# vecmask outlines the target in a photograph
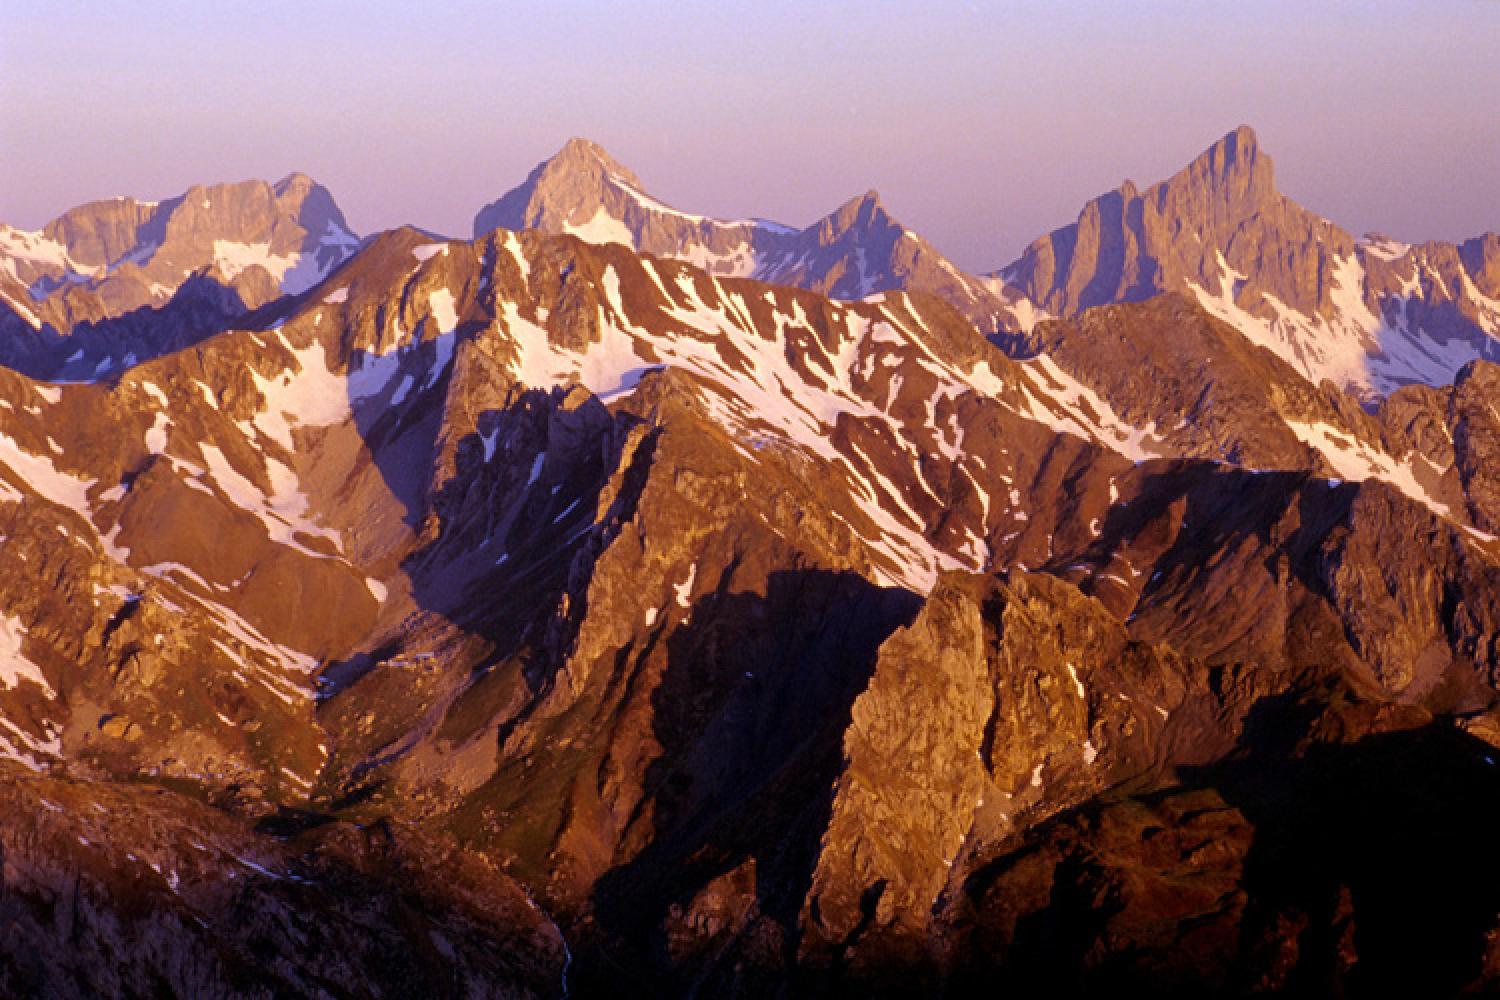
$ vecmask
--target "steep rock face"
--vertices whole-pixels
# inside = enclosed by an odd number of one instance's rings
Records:
[[[1318,243],[1335,241],[1329,250],[1352,254],[1353,243],[1328,224],[1277,193],[1272,164],[1250,129],[1242,127],[1224,137],[1177,174],[1141,193],[1131,182],[1085,205],[1077,222],[1035,242],[1004,274],[1047,310],[1070,315],[1095,305],[1146,298],[1192,279],[1208,288],[1222,275],[1218,254],[1234,249],[1225,259],[1236,270],[1256,272],[1255,281],[1292,307],[1308,313],[1319,307]],[[1271,256],[1264,251],[1285,244],[1286,256]]]
[[[1035,242],[1018,260],[992,277],[992,287],[1015,289],[1051,314],[1072,315],[1095,305],[1142,300],[1165,291],[1186,291],[1252,341],[1271,350],[1315,384],[1327,379],[1369,401],[1409,383],[1444,384],[1470,359],[1490,356],[1500,324],[1493,234],[1458,246],[1435,243],[1412,247],[1374,236],[1361,242],[1276,191],[1272,164],[1250,129],[1242,127],[1225,136],[1178,174],[1141,192],[1131,182],[1087,204],[1076,222]]]
[[[1117,483],[1124,501],[1100,524],[1100,532],[1084,549],[1060,552],[1048,568],[1096,597],[1129,622],[1133,636],[1167,644],[1212,665],[1231,667],[1238,678],[1267,673],[1304,681],[1333,672],[1359,691],[1444,711],[1486,709],[1494,663],[1496,562],[1494,541],[1451,523],[1381,482],[1339,483],[1295,473],[1255,474],[1206,466],[1164,468],[1150,462]]]
[[[1500,531],[1500,482],[1496,481],[1500,471],[1500,416],[1493,403],[1500,395],[1500,367],[1486,362],[1473,362],[1460,371],[1453,388],[1453,400],[1447,425],[1451,429],[1456,465],[1463,480],[1471,516],[1478,527],[1493,534]]]
[[[1253,987],[1278,992],[1333,982],[1364,991],[1390,973],[1416,990],[1490,981],[1483,935],[1495,922],[1493,902],[1442,921],[1464,943],[1451,945],[1452,964],[1370,974],[1389,965],[1381,941],[1442,936],[1427,923],[1437,904],[1421,871],[1452,867],[1423,852],[1386,854],[1399,839],[1432,840],[1401,823],[1404,832],[1374,833],[1387,794],[1419,805],[1415,815],[1471,813],[1463,822],[1493,827],[1492,810],[1463,804],[1494,779],[1491,748],[1372,688],[1358,670],[1310,675],[1195,662],[1160,644],[1131,640],[1118,618],[1054,579],[1014,574],[1006,581],[945,576],[912,626],[886,641],[844,738],[845,760],[802,919],[801,974],[820,989],[888,996],[923,995],[944,987],[965,994],[985,984],[1028,990],[1059,982],[1090,991],[1132,984],[1215,994]],[[1440,761],[1452,771],[1439,791],[1419,776]],[[1467,683],[1494,702],[1486,671]],[[1472,861],[1479,843],[1463,838],[1454,851]],[[1468,597],[1492,594],[1492,580],[1465,588]],[[1384,551],[1369,566],[1411,562]],[[1361,615],[1344,604],[1338,612],[1358,630]],[[1371,540],[1391,535],[1351,527],[1350,534]],[[1341,554],[1339,574],[1364,560]],[[1450,678],[1440,706],[1464,686]],[[1333,604],[1350,588],[1333,579]],[[1337,530],[1324,547],[1345,544]],[[1389,884],[1376,872],[1400,871]]]
[[[856,978],[878,982],[883,972],[899,968],[911,976],[933,962],[933,918],[973,850],[1087,798],[1103,788],[1156,772],[1173,762],[1173,744],[1192,726],[1192,753],[1209,758],[1231,742],[1217,727],[1205,671],[1173,654],[1128,640],[1124,627],[1101,606],[1052,578],[1015,574],[1007,581],[945,576],[914,624],[884,643],[869,686],[856,702],[844,743],[845,760],[803,918],[802,957],[815,965],[835,962]]]

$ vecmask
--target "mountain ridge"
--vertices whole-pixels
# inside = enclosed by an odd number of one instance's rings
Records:
[[[132,335],[160,350],[61,380],[0,366],[0,797],[24,817],[1,832],[0,901],[23,916],[0,950],[0,983],[18,995],[74,992],[94,961],[118,990],[248,996],[333,988],[375,995],[931,995],[945,989],[1325,993],[1396,983],[1417,995],[1492,987],[1500,889],[1486,874],[1500,738],[1500,365],[1471,357],[1446,384],[1394,386],[1374,407],[1284,357],[1192,287],[1046,316],[1020,331],[867,192],[799,232],[755,224],[760,243],[711,243],[724,224],[659,207],[598,147],[576,141],[557,186],[544,163],[504,208],[541,223],[448,241],[409,227],[372,235],[304,288],[186,319],[152,305],[109,321],[115,351]],[[1205,234],[1274,209],[1269,158],[1239,132],[1183,175],[1229,187]],[[177,290],[178,309],[273,279],[210,264]],[[117,253],[140,236],[99,223],[97,243]],[[1087,289],[1095,273],[1069,264],[1059,288]],[[1441,958],[1415,960],[1390,943],[1407,938]],[[322,237],[277,215],[290,241]],[[188,246],[214,246],[187,216]],[[1484,242],[1451,258],[1484,264]]]
[[[77,206],[32,233],[0,225],[0,320],[7,332],[3,361],[36,373],[75,378],[111,370],[131,355],[142,359],[184,342],[220,321],[236,320],[284,295],[306,292],[360,246],[329,191],[304,174],[293,173],[274,183],[255,181],[191,187],[181,195],[156,203],[123,198]],[[114,332],[110,328],[142,310],[160,311],[176,305],[180,293],[191,285],[190,298],[212,303],[208,320],[181,324],[168,337],[140,338],[136,323]],[[12,341],[31,342],[30,350],[14,351]]]
[[[1181,171],[1141,192],[1131,183],[1088,203],[1076,221],[1033,243],[1015,262],[990,277],[993,282],[1016,290],[1052,313],[1071,316],[1095,305],[1138,300],[1168,290],[1186,291],[1253,341],[1278,353],[1315,384],[1326,378],[1370,403],[1403,384],[1449,382],[1462,364],[1475,357],[1493,357],[1500,324],[1492,237],[1478,237],[1458,247],[1436,241],[1420,247],[1360,241],[1281,194],[1274,187],[1274,167],[1252,130],[1243,125],[1208,148]]]
[[[899,288],[932,292],[944,298],[988,331],[1004,322],[1029,326],[1033,317],[1026,305],[987,289],[980,280],[961,271],[923,239],[890,216],[873,190],[854,197],[802,230],[763,220],[719,220],[674,210],[645,192],[638,178],[593,143],[574,138],[554,157],[540,164],[523,184],[480,211],[475,220],[475,236],[498,225],[513,229],[534,227],[577,235],[590,242],[619,242],[643,252],[689,261],[709,271],[803,287],[839,298],[852,299]]]

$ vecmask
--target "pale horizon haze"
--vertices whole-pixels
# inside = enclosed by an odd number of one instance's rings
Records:
[[[965,267],[981,272],[1008,264],[1032,239],[1073,220],[1085,201],[1128,178],[1143,186],[1168,176],[1233,127],[1250,124],[1275,162],[1280,190],[1358,235],[1374,229],[1404,240],[1461,239],[1500,229],[1500,2],[1313,4],[1077,3],[1055,12],[1035,4],[927,3],[392,3],[128,4],[9,0],[0,27],[0,223],[35,229],[77,203],[120,195],[161,200],[194,185],[307,172],[330,189],[358,233],[410,224],[467,239],[475,211],[516,184],[571,136],[591,137],[638,174],[651,193],[685,211],[728,217],[760,216],[803,227],[869,187],[879,190],[887,209]]]

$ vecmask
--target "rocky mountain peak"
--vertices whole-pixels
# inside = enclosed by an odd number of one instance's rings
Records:
[[[1132,180],[1084,205],[1076,221],[1031,244],[1021,258],[997,275],[1051,314],[1070,314],[1103,303],[1140,300],[1190,282],[1209,288],[1225,266],[1258,257],[1264,241],[1289,240],[1315,243],[1329,225],[1276,193],[1271,158],[1261,152],[1256,134],[1247,126],[1239,126],[1206,149],[1175,175],[1140,191]],[[1319,299],[1316,276],[1308,271],[1273,289],[1279,300],[1312,309]]]
[[[817,228],[825,243],[830,239],[836,239],[854,231],[879,232],[898,225],[882,204],[878,192],[872,189],[857,197],[851,198],[818,224]]]
[[[254,310],[312,287],[358,249],[359,243],[330,192],[306,174],[293,173],[274,183],[262,180],[193,186],[177,197],[158,202],[120,198],[77,206],[34,233],[0,226],[0,278],[4,278],[0,323],[18,333],[0,342],[0,363],[41,377],[74,379],[92,378],[209,337]],[[214,284],[177,295],[188,282]]]
[[[889,222],[891,218],[882,203],[878,192],[872,189],[863,194],[844,203],[832,216],[842,228],[850,228],[857,225],[867,225],[879,222]]]
[[[586,138],[574,137],[569,139],[559,151],[542,165],[545,174],[555,177],[578,173],[594,177],[601,172],[604,177],[622,180],[634,187],[642,188],[641,181],[631,170],[608,153],[600,144]]]
[[[192,187],[179,198],[161,204],[156,220],[142,235],[146,241],[159,244],[188,241],[205,246],[214,242],[252,244],[267,240],[273,252],[315,249],[332,227],[339,242],[348,242],[348,226],[330,192],[305,174],[294,173],[273,184],[260,180]]]
[[[1259,156],[1258,136],[1250,126],[1242,124],[1224,136],[1206,151],[1200,159],[1207,158],[1222,165],[1226,168],[1240,164],[1253,169]]]
[[[115,198],[80,205],[68,210],[42,228],[40,234],[46,241],[66,247],[72,260],[86,266],[110,265],[122,257],[137,243],[137,233],[159,210],[157,203],[139,201],[133,198]]]
[[[1249,126],[1240,126],[1223,137],[1203,152],[1182,171],[1155,189],[1158,204],[1178,200],[1182,208],[1189,211],[1206,209],[1214,213],[1222,213],[1225,220],[1244,217],[1267,207],[1279,197],[1275,189],[1273,164],[1270,157],[1261,152],[1256,135]]]
[[[1219,139],[1174,175],[1140,192],[1129,183],[1086,204],[1076,221],[1031,244],[1020,259],[994,276],[995,283],[1053,315],[1072,315],[1103,304],[1140,301],[1171,290],[1187,293],[1254,343],[1273,352],[1316,386],[1325,379],[1367,401],[1412,382],[1443,384],[1470,358],[1483,355],[1500,324],[1500,310],[1490,307],[1485,252],[1458,248],[1421,250],[1424,265],[1450,277],[1458,302],[1415,303],[1423,297],[1413,247],[1380,237],[1357,243],[1349,233],[1277,192],[1273,164],[1252,129],[1242,125]]]
[[[273,188],[277,198],[278,207],[294,216],[301,228],[310,233],[342,233],[352,235],[352,231],[331,192],[306,174],[294,172],[276,183]]]
[[[576,137],[568,140],[556,154],[535,167],[523,183],[483,209],[475,216],[474,230],[476,237],[495,228],[520,229],[539,228],[560,231],[586,226],[601,215],[618,218],[622,207],[619,203],[643,192],[643,185],[638,177],[595,142]]]
[[[293,195],[300,198],[304,198],[315,189],[322,188],[313,177],[300,171],[293,171],[273,184],[273,189],[278,197]]]
[[[522,184],[479,211],[473,224],[476,238],[497,228],[566,233],[593,244],[618,243],[652,255],[685,261],[713,273],[792,285],[846,300],[896,288],[926,291],[944,298],[985,330],[1030,326],[1035,310],[1013,308],[1020,296],[997,296],[978,278],[965,274],[892,218],[873,189],[850,200],[803,230],[760,219],[720,219],[681,211],[648,194],[640,179],[594,142],[575,137],[551,158],[538,165]]]

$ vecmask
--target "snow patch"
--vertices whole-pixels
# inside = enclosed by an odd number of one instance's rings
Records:
[[[633,247],[633,235],[623,222],[611,216],[603,206],[599,206],[591,219],[582,225],[567,224],[562,227],[564,233],[570,234],[590,244],[603,244],[616,243]]]
[[[691,566],[688,576],[684,582],[673,586],[676,603],[680,606],[686,608],[690,606],[690,599],[698,568],[696,563]]]
[[[1096,392],[1060,368],[1049,356],[1043,354],[1022,363],[1023,370],[1033,378],[1022,387],[1026,406],[1021,415],[1047,426],[1059,433],[1066,433],[1096,442],[1137,463],[1160,456],[1160,452],[1151,442],[1158,440],[1154,421],[1143,427],[1136,427],[1119,416],[1112,406]]]
[[[272,487],[269,495],[234,467],[219,448],[204,442],[199,447],[214,482],[232,503],[257,517],[265,527],[272,541],[297,550],[313,558],[332,558],[329,554],[309,548],[295,537],[299,534],[328,539],[338,551],[341,541],[337,532],[317,524],[308,517],[308,498],[301,490],[296,475],[290,468],[268,456],[263,456],[266,473]]]
[[[250,244],[216,239],[213,244],[214,264],[230,282],[250,268],[259,267],[266,271],[277,283],[282,292],[289,294],[299,294],[316,284],[324,275],[324,270],[317,262],[315,255],[299,253],[279,254],[272,253],[268,242]]]
[[[1415,474],[1415,461],[1424,459],[1414,454],[1398,460],[1327,424],[1319,422],[1306,423],[1288,419],[1284,421],[1301,442],[1315,449],[1325,457],[1341,479],[1355,482],[1373,478],[1385,481],[1395,486],[1406,495],[1446,518],[1452,516],[1448,506],[1435,500],[1420,483]]]
[[[458,322],[455,297],[449,289],[441,288],[431,293],[429,297],[429,307],[433,317],[438,324],[440,332],[444,334],[451,333],[456,327]]]
[[[0,461],[15,473],[36,493],[52,503],[75,511],[87,517],[90,511],[87,492],[96,483],[94,479],[85,480],[58,469],[50,459],[34,455],[26,451],[12,438],[0,432]]]
[[[41,687],[49,697],[54,697],[55,693],[38,666],[23,654],[22,648],[27,631],[18,618],[0,613],[0,684],[7,689],[15,689],[21,680],[27,680]]]
[[[144,440],[148,451],[154,454],[163,454],[166,450],[168,439],[167,430],[171,423],[165,413],[156,412],[152,427],[146,431]]]

